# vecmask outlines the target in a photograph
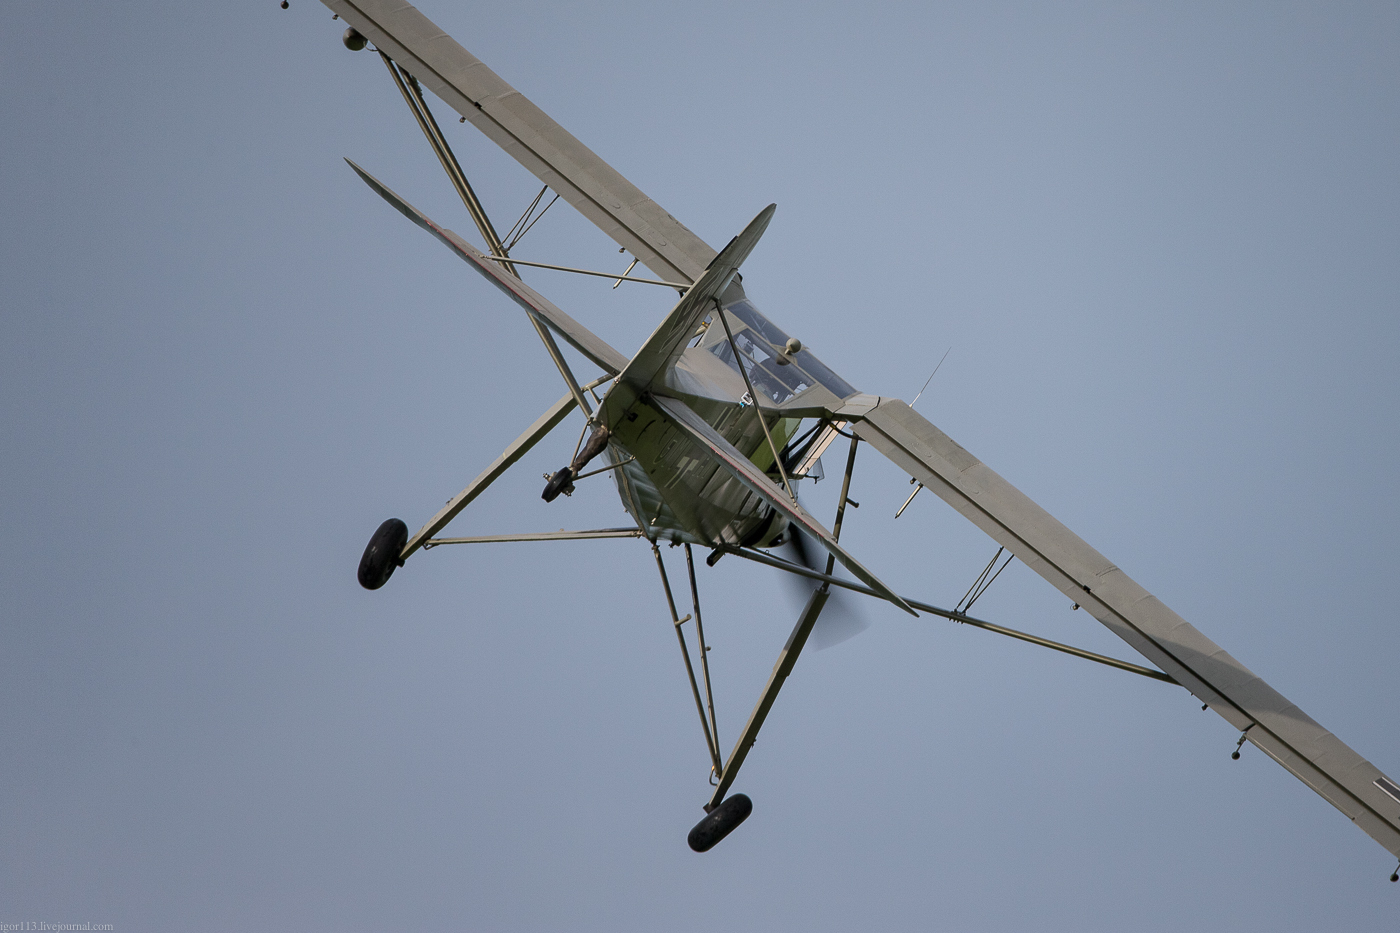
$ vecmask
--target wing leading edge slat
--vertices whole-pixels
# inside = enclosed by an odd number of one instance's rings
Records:
[[[664,280],[694,282],[717,252],[713,249],[412,6],[400,0],[323,0],[324,4],[414,76],[656,274]]]
[[[938,495],[1236,727],[1247,732],[1248,739],[1344,813],[1389,851],[1400,857],[1400,809],[1375,782],[1388,779],[1376,768],[1144,589],[1048,513],[898,399],[883,399],[853,425],[857,434]]]

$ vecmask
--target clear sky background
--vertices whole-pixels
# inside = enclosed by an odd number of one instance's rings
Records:
[[[380,592],[361,591],[353,574],[368,535],[389,515],[417,528],[563,391],[519,309],[371,193],[340,160],[349,155],[446,225],[476,236],[376,57],[344,50],[329,12],[315,2],[64,4],[11,0],[0,13],[0,438],[0,922],[112,922],[118,930],[1250,930],[1395,930],[1400,904],[1391,856],[1255,748],[1230,761],[1236,733],[1182,690],[972,630],[870,604],[863,636],[802,658],[736,786],[755,800],[750,822],[703,857],[683,841],[708,794],[706,755],[649,550],[635,540],[442,549],[416,557]],[[958,4],[473,4],[423,0],[423,11],[712,245],[721,245],[770,200],[779,212],[744,273],[756,303],[861,390],[910,399],[951,346],[919,410],[1367,758],[1400,778],[1395,597],[1400,256],[1400,7],[1390,3]],[[860,454],[845,542],[899,592],[954,604],[996,547],[928,492],[893,521],[910,486],[869,448]],[[730,559],[700,573],[725,749],[732,743],[798,611],[774,571]],[[544,505],[540,475],[567,461],[580,424],[571,420],[457,520],[460,534],[610,526],[627,521],[608,482],[586,480],[572,498]],[[667,291],[535,271],[528,281],[628,354],[673,301]],[[976,606],[982,617],[1124,657],[1132,651],[1016,563]],[[498,226],[508,226],[538,190],[533,178],[439,105],[438,114]],[[519,257],[621,271],[627,257],[561,202],[515,250]],[[829,477],[807,499],[828,520],[839,480]]]

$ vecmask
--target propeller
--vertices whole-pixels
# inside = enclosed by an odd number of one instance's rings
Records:
[[[824,650],[847,640],[863,632],[871,624],[855,609],[851,593],[839,588],[833,588],[826,604],[813,627],[808,640],[815,650]],[[818,565],[818,549],[795,528],[789,525],[788,540],[784,546],[792,555],[795,562],[815,572],[826,572],[825,564]],[[785,573],[795,594],[805,603],[819,583],[790,573]]]

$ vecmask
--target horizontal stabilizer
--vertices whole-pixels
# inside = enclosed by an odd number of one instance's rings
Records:
[[[708,451],[720,466],[785,516],[800,529],[818,541],[855,576],[884,598],[913,615],[918,613],[840,546],[835,537],[800,505],[794,502],[747,458],[686,404],[676,399],[653,396],[650,402],[695,443]]]
[[[449,229],[442,228],[421,212],[350,160],[345,161],[378,194],[417,225],[437,238],[530,313],[557,333],[568,343],[606,372],[616,375],[627,363],[626,357],[520,280],[504,270],[494,261]]]
[[[636,397],[674,365],[706,315],[713,310],[716,302],[733,281],[739,269],[767,228],[777,207],[771,203],[762,211],[718,254],[700,277],[685,293],[622,371],[618,381],[633,388],[631,393],[613,393],[605,400],[604,420],[607,424]]]

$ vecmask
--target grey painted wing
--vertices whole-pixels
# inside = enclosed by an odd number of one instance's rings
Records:
[[[322,0],[326,5],[416,78],[665,281],[694,282],[716,253],[710,247],[408,3],[397,0]]]
[[[1240,730],[1248,730],[1248,739],[1349,817],[1388,850],[1400,858],[1400,802],[1382,789],[1385,775],[1122,572],[1090,546],[899,399],[880,399],[854,426],[856,433],[943,499]]]
[[[530,313],[536,316],[560,335],[568,343],[609,374],[617,374],[627,363],[626,357],[521,281],[503,270],[500,266],[452,231],[440,226],[350,160],[345,160],[373,190],[417,225],[437,238]]]

